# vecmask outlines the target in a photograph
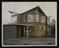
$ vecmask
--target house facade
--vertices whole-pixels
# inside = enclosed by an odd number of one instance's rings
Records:
[[[10,25],[13,26],[17,26],[15,27],[16,29],[15,36],[18,38],[23,37],[27,38],[34,37],[44,37],[48,35],[49,34],[48,31],[49,27],[48,24],[49,26],[48,22],[49,24],[48,18],[39,6],[36,7],[27,11],[23,13],[19,14],[15,15],[17,14],[13,15],[12,16],[12,17],[16,17],[15,23]],[[12,15],[13,13],[9,11]],[[4,24],[4,26],[5,26],[5,25]],[[12,32],[12,31],[11,30],[11,32]]]

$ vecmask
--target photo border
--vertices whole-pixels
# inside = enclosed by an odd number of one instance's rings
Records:
[[[56,21],[55,26],[55,45],[3,45],[3,22],[2,25],[2,47],[23,47],[34,46],[57,46],[57,14],[55,17]]]

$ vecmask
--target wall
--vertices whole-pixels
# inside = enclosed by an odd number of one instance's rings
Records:
[[[11,39],[16,38],[16,25],[3,25],[3,39]]]
[[[47,34],[45,34],[46,32],[42,29],[43,25],[41,24],[36,25],[33,29],[32,34],[33,37],[43,37]],[[40,25],[40,26],[39,27],[39,25]]]
[[[28,14],[33,13],[37,13],[38,11],[37,7],[36,9],[31,10],[27,12],[25,12],[22,14],[18,16],[17,17],[18,23],[22,23],[27,22],[28,18]]]

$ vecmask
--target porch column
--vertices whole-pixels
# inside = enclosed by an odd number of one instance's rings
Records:
[[[27,39],[28,37],[28,25],[27,27]]]
[[[24,38],[25,36],[25,25],[24,27]]]

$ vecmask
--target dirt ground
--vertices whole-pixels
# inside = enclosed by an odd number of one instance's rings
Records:
[[[13,39],[5,40],[3,42],[4,45],[55,45],[55,39],[53,38],[21,38],[17,39]]]

